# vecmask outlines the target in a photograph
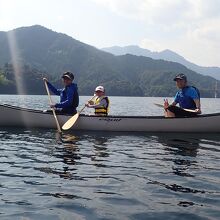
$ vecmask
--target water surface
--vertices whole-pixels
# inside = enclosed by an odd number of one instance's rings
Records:
[[[107,219],[215,219],[219,219],[220,213],[220,170],[219,166],[220,156],[220,138],[218,134],[168,134],[122,133],[82,132],[67,132],[60,136],[54,130],[26,129],[0,128],[0,219]],[[115,97],[111,99],[112,106],[111,110],[114,114],[139,115],[160,115],[162,110],[151,104],[159,101],[163,98],[133,98]],[[47,108],[47,97],[33,96],[24,97],[6,96],[0,96],[0,101],[41,109]],[[215,99],[204,99],[203,105],[206,112],[218,111],[220,106]],[[85,101],[88,97],[81,97],[81,107]],[[115,103],[120,103],[121,107],[116,109]]]

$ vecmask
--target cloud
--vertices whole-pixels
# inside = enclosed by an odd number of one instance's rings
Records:
[[[137,20],[143,22],[146,26],[146,27],[154,29],[155,28],[159,28],[163,31],[172,31],[184,30],[186,34],[190,31],[200,28],[205,30],[209,23],[220,23],[220,0],[174,0],[119,0],[89,0],[106,8],[117,15],[128,19]],[[216,32],[220,31],[216,28]],[[182,31],[178,32],[182,35]]]
[[[153,51],[160,51],[165,49],[167,48],[165,48],[160,44],[157,42],[153,40],[148,38],[143,38],[145,39],[141,40],[140,44],[139,44],[141,48],[145,48],[150,50]]]
[[[220,21],[216,22],[215,20],[211,21],[205,22],[202,25],[195,29],[187,33],[186,36],[185,40],[186,42],[190,42],[188,46],[189,47],[189,51],[188,56],[191,57],[196,60],[199,56],[199,62],[202,66],[202,64],[220,66],[220,52],[219,54],[220,49],[220,45],[219,41],[220,37]]]
[[[127,18],[134,19],[142,21],[144,21],[150,24],[161,23],[166,24],[173,23],[174,20],[181,20],[184,16],[190,5],[189,5],[188,1],[176,0],[177,1],[169,0],[119,0],[121,1],[115,0],[90,0],[97,4],[101,5],[106,8],[120,16],[126,17]]]
[[[166,20],[165,16],[176,18],[180,18],[187,17],[191,19],[201,18],[209,16],[220,16],[219,12],[220,6],[220,1],[218,0],[174,0],[123,0],[90,0],[95,3],[103,6],[115,13],[122,16],[142,19],[146,19],[146,20],[150,18],[156,21],[161,19],[157,18],[165,18],[165,22]],[[175,21],[177,20],[172,20]]]
[[[207,44],[207,43],[211,45],[219,48],[220,50],[220,45],[219,41],[220,37],[220,20],[219,22],[213,21],[208,21],[210,22],[206,22],[202,25],[191,32],[188,32],[188,38],[194,39]]]
[[[160,50],[167,48],[181,53],[188,58],[200,64],[220,65],[220,58],[219,53],[220,45],[219,41],[220,37],[220,0],[144,0],[90,0],[97,4],[104,7],[114,13],[125,18],[142,22],[144,24],[146,31],[146,37],[140,39],[139,45],[149,49]],[[205,50],[204,54],[200,53]]]
[[[208,0],[210,1],[204,0],[187,0],[190,2],[191,6],[191,11],[190,9],[191,17],[191,18],[198,19],[205,19],[219,18],[220,16],[219,12],[220,8],[220,1],[218,0]]]

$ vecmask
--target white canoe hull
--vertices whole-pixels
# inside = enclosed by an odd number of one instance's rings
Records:
[[[165,118],[162,116],[155,116],[143,117],[139,116],[135,117],[127,116],[115,116],[101,117],[84,115],[80,115],[80,116],[75,124],[70,130],[80,130],[103,131],[113,131],[136,132],[203,132],[207,133],[214,132],[220,132],[220,113],[215,114],[211,114],[203,115],[198,117],[190,118]],[[45,113],[41,111],[23,108],[7,105],[0,105],[0,127],[16,127],[39,128],[49,128],[56,129],[56,124],[52,113]],[[57,115],[58,120],[61,126],[72,116],[62,115]]]

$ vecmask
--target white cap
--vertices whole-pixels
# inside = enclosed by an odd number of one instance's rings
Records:
[[[98,91],[105,92],[105,90],[103,86],[99,86],[97,87],[96,87],[95,91]]]

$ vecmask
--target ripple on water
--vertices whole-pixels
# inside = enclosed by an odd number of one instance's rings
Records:
[[[0,177],[1,181],[0,186],[1,205],[0,219],[91,219],[216,219],[220,214],[219,208],[220,202],[220,171],[219,167],[220,151],[220,138],[216,135],[209,135],[145,134],[134,135],[123,133],[106,133],[84,132],[67,133],[60,137],[51,130],[14,130],[0,130]]]

